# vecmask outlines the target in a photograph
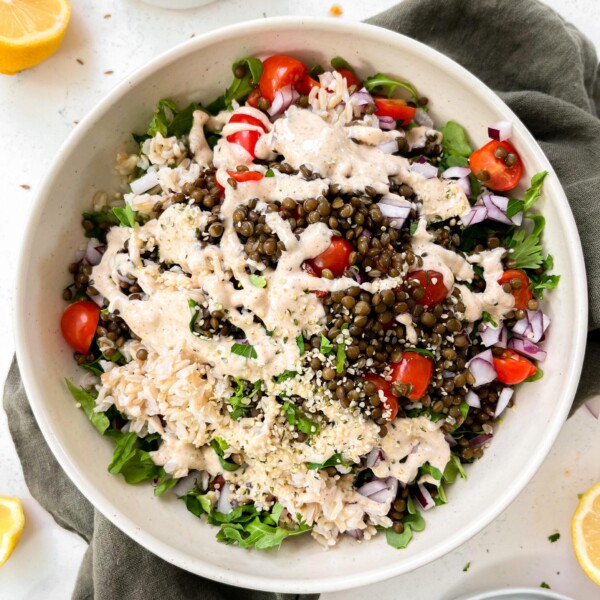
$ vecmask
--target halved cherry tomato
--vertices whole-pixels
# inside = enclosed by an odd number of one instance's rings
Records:
[[[246,104],[252,107],[256,108],[258,107],[258,103],[261,97],[260,88],[259,90],[258,86],[251,91],[246,101]]]
[[[365,381],[373,384],[377,391],[382,391],[385,398],[383,402],[386,408],[390,410],[391,414],[389,418],[390,423],[396,418],[398,411],[398,399],[391,393],[390,383],[380,376],[374,373],[367,373],[364,377]]]
[[[500,357],[493,357],[493,362],[497,375],[497,379],[501,382],[507,385],[514,385],[520,383],[533,375],[537,372],[537,367],[530,361],[516,352],[510,349],[504,349]]]
[[[515,299],[515,308],[523,310],[527,308],[528,302],[533,299],[533,294],[530,288],[530,281],[527,275],[523,271],[517,270],[506,270],[503,274],[499,281],[500,284],[510,283],[510,280],[517,279],[523,283],[519,289],[512,289],[511,292]]]
[[[442,274],[434,270],[424,271],[426,270],[417,270],[409,273],[407,277],[410,279],[417,279],[420,285],[425,291],[424,296],[416,303],[428,307],[433,307],[441,303],[447,296],[449,292],[444,283]]]
[[[262,134],[258,131],[254,130],[243,130],[227,136],[227,141],[231,143],[235,143],[241,146],[254,158],[255,156],[255,146]],[[228,122],[233,123],[244,123],[262,128],[263,131],[266,131],[265,125],[258,119],[249,115],[239,113],[233,115]]]
[[[518,184],[523,174],[523,164],[521,159],[514,147],[507,141],[498,141],[492,140],[471,154],[469,161],[469,165],[473,174],[476,176],[482,172],[487,172],[490,178],[482,181],[489,188],[496,191],[506,191],[515,188]],[[508,166],[503,159],[496,157],[495,153],[498,148],[502,148],[509,154],[514,154],[516,157],[516,161],[512,166]]]
[[[251,181],[258,181],[264,178],[264,175],[260,172],[248,170],[249,171],[227,171],[228,175],[236,181],[236,182],[241,183]]]
[[[305,95],[309,95],[310,91],[315,87],[320,88],[320,83],[312,78],[310,76],[307,72],[294,86],[298,92]]]
[[[363,84],[361,82],[354,72],[349,69],[341,68],[337,70],[342,76],[346,80],[348,88],[354,85],[357,90],[361,88]]]
[[[88,352],[98,325],[100,314],[100,308],[95,303],[88,301],[78,301],[66,307],[61,318],[60,326],[63,337],[68,344],[77,352],[84,355]]]
[[[413,119],[416,113],[416,108],[407,105],[406,101],[399,99],[374,98],[377,109],[375,114],[379,116],[389,116],[396,120],[401,122],[401,125],[408,125]]]
[[[328,248],[318,256],[306,262],[308,272],[314,272],[315,275],[320,277],[324,269],[328,269],[333,273],[334,277],[340,277],[350,265],[349,257],[353,250],[352,244],[344,238],[338,237],[333,237]]]
[[[277,55],[267,58],[263,63],[263,72],[259,82],[260,94],[270,102],[273,102],[276,92],[280,89],[288,85],[293,85],[302,80],[307,72],[307,67],[301,62],[296,59],[283,55]]]
[[[425,394],[432,378],[434,367],[434,363],[432,359],[419,353],[410,351],[404,352],[401,362],[391,364],[392,370],[392,382],[399,382],[413,386],[412,392],[408,396],[409,400],[417,401]]]

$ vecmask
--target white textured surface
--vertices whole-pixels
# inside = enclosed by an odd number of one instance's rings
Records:
[[[223,0],[193,11],[175,12],[153,8],[131,0],[73,0],[73,19],[59,53],[46,64],[12,78],[0,77],[0,128],[6,141],[0,151],[3,176],[2,194],[3,218],[0,224],[0,270],[4,283],[0,290],[0,307],[5,318],[0,321],[0,377],[4,378],[13,352],[11,314],[12,281],[18,248],[35,189],[60,144],[78,121],[120,78],[159,53],[196,34],[246,19],[292,14],[326,14],[331,4],[310,0],[299,2],[272,0],[251,3],[240,0]],[[504,585],[535,586],[546,580],[553,588],[580,600],[598,598],[599,591],[578,568],[570,548],[568,525],[578,494],[600,478],[597,456],[600,452],[600,424],[583,411],[565,425],[555,447],[538,474],[517,501],[499,518],[476,537],[451,554],[411,574],[365,589],[322,596],[324,600],[358,599],[368,597],[397,598],[399,589],[414,600],[446,599],[475,590]],[[0,411],[0,494],[23,497],[28,523],[22,540],[8,564],[0,572],[0,597],[14,600],[68,598],[85,546],[78,537],[59,528],[29,495],[8,432],[4,413]],[[600,5],[594,0],[574,0],[568,3],[553,0],[548,2],[599,44],[600,38]],[[395,4],[395,0],[373,0],[365,2],[340,1],[346,20],[360,20]],[[547,537],[557,529],[562,535],[559,541],[551,545]],[[468,561],[472,567],[466,572],[461,571]]]

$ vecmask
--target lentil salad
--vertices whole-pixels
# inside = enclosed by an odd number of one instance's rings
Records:
[[[539,243],[545,221],[529,211],[541,193],[545,172],[535,176],[522,200],[496,194],[516,188],[524,170],[506,121],[490,126],[490,142],[473,153],[464,128],[452,121],[437,131],[426,110],[428,102],[411,84],[378,74],[361,81],[350,65],[337,56],[328,72],[288,57],[247,58],[233,65],[234,80],[223,96],[205,107],[193,103],[180,111],[171,100],[161,100],[146,133],[135,137],[140,152],[117,157],[128,194],[99,194],[81,223],[90,240],[84,256],[69,266],[74,281],[63,293],[69,303],[60,325],[78,363],[97,378],[82,388],[67,385],[96,428],[117,443],[109,470],[131,483],[152,480],[157,496],[170,490],[183,499],[191,512],[219,527],[218,540],[261,549],[279,546],[284,538],[308,532],[324,546],[334,545],[341,535],[367,540],[383,529],[389,544],[402,549],[425,524],[421,512],[447,502],[445,487],[466,474],[462,465],[482,457],[502,412],[513,403],[513,385],[541,377],[542,339],[550,320],[538,307],[544,292],[559,282]]]

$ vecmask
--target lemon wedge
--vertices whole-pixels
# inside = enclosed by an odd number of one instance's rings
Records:
[[[21,503],[18,498],[0,497],[0,567],[7,561],[19,540],[24,527],[25,519]],[[0,0],[0,3],[4,1]]]
[[[573,516],[571,524],[572,542],[576,557],[580,565],[585,572],[596,584],[600,586],[600,482],[592,487],[583,495]]]
[[[39,64],[51,56],[58,48],[64,36],[71,14],[71,8],[67,0],[0,0],[0,73],[10,75]]]

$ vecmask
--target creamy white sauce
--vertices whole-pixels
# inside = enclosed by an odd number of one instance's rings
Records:
[[[497,324],[501,323],[505,314],[514,308],[514,296],[504,291],[499,281],[504,271],[502,263],[502,256],[506,250],[501,247],[493,250],[484,251],[479,254],[469,257],[469,261],[474,264],[479,264],[483,269],[483,275],[486,285],[485,290],[479,294],[473,292],[463,285],[457,285],[465,305],[465,318],[472,322],[482,319],[482,313],[486,311]]]
[[[416,230],[411,240],[413,251],[423,259],[423,266],[413,265],[415,269],[432,270],[438,271],[442,274],[445,286],[448,290],[452,289],[455,279],[463,281],[471,282],[474,274],[473,269],[469,262],[458,253],[444,248],[439,245],[434,243],[434,236],[426,230],[426,220],[420,219]]]
[[[203,167],[208,167],[211,162],[213,157],[213,153],[206,140],[204,133],[204,127],[209,119],[209,115],[205,112],[201,110],[196,110],[193,114],[193,124],[189,136],[190,149],[196,162]]]
[[[404,484],[411,482],[417,476],[419,467],[426,462],[443,472],[450,457],[450,450],[440,427],[441,423],[434,423],[426,417],[419,417],[410,419],[397,419],[388,425],[388,434],[381,440],[381,448],[385,455],[385,459],[371,469],[377,477],[394,477]]]

